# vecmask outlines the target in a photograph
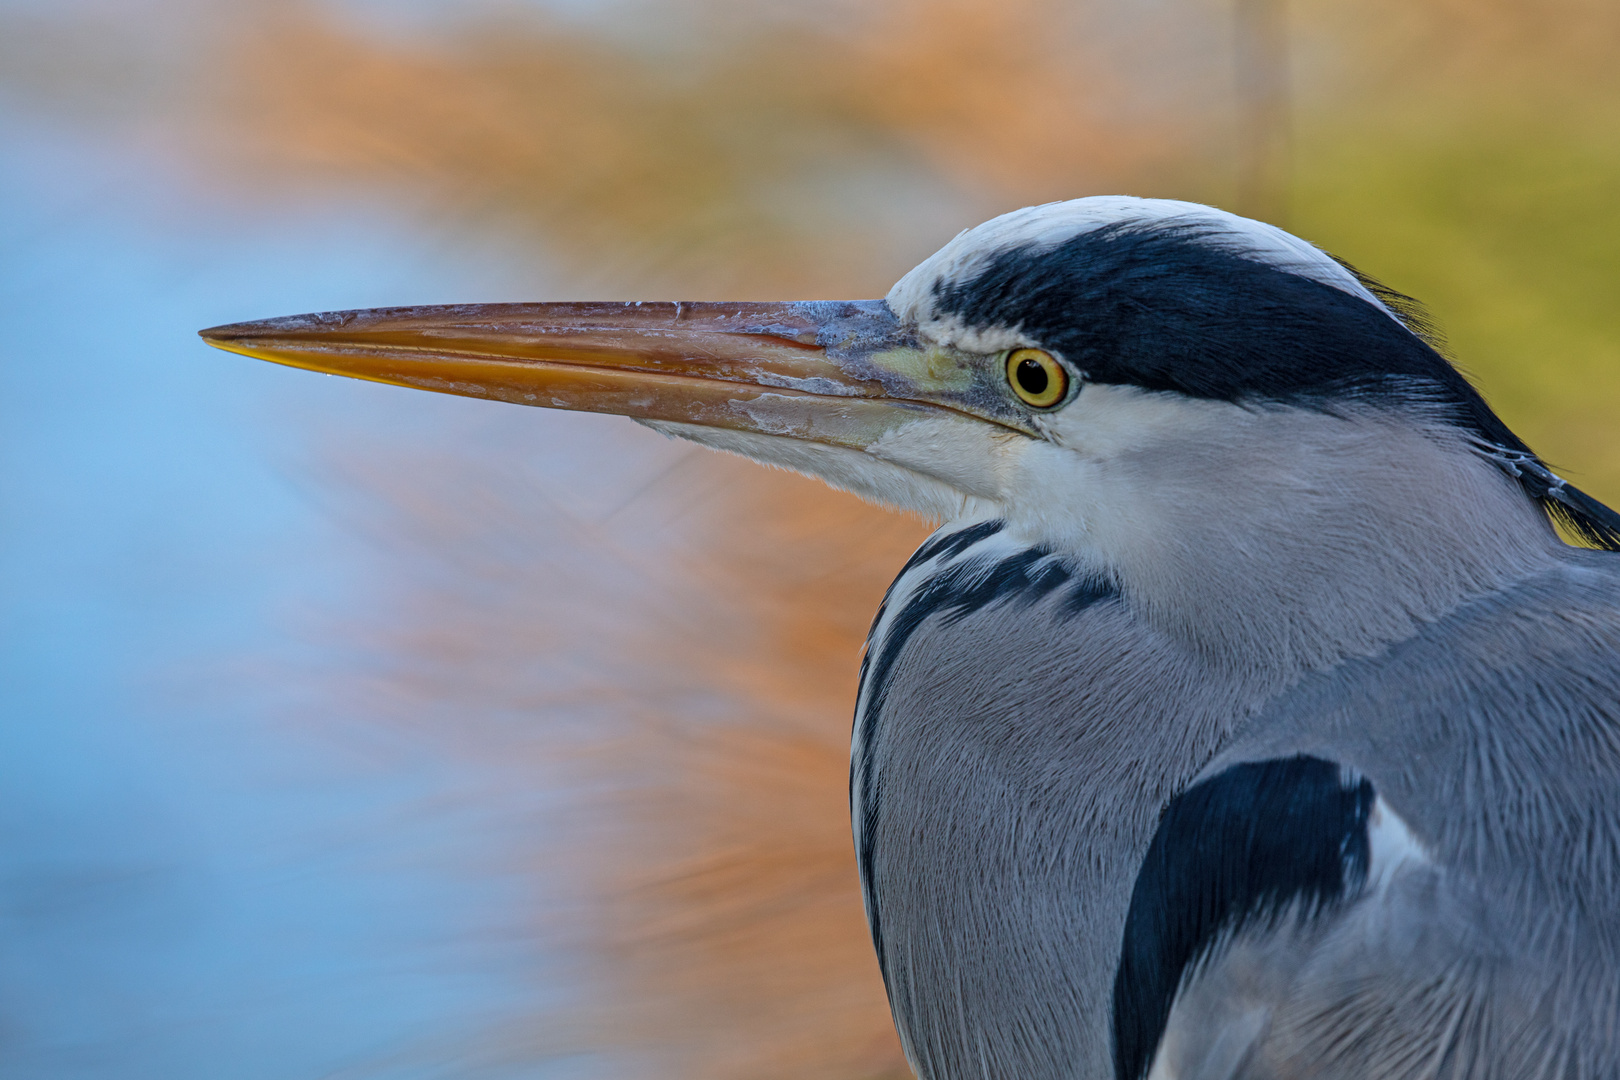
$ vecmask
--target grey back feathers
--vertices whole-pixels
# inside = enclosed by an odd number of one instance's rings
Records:
[[[861,864],[878,952],[908,1054],[923,1077],[1142,1077],[1165,1046],[1196,1065],[1223,1047],[1234,1076],[1424,1076],[1435,1062],[1456,1063],[1455,1076],[1530,1077],[1525,1040],[1562,1065],[1545,1076],[1615,1075],[1620,959],[1620,578],[1608,557],[1572,555],[1517,585],[1470,601],[1386,654],[1346,662],[1268,700],[1263,686],[1211,670],[1192,644],[1137,617],[1113,587],[1091,583],[1059,589],[1026,574],[978,607],[935,601],[899,645],[876,638],[872,656],[892,650],[882,701],[863,696],[852,779]],[[1379,864],[1376,825],[1411,835]],[[1158,1075],[1207,1075],[1196,1067]]]
[[[1034,343],[1072,367],[1083,388],[1045,427],[1056,450],[1075,454],[1076,510],[1027,503],[946,525],[906,566],[872,626],[855,720],[850,793],[857,851],[877,953],[906,1052],[923,1080],[1372,1077],[1576,1077],[1620,1075],[1620,566],[1611,554],[1564,548],[1542,514],[1551,511],[1593,544],[1617,546],[1620,518],[1550,474],[1419,332],[1398,300],[1294,237],[1199,208],[1110,199],[1103,205],[1028,211],[966,234],[897,285],[888,303],[943,347],[987,349]]]
[[[1556,567],[1472,602],[1375,660],[1358,660],[1305,680],[1244,729],[1204,773],[1216,777],[1242,762],[1304,754],[1329,758],[1370,781],[1413,839],[1400,866],[1379,881],[1375,850],[1372,887],[1324,923],[1306,930],[1288,960],[1289,974],[1268,994],[1247,995],[1267,1017],[1239,1074],[1246,1077],[1343,1076],[1595,1077],[1620,1075],[1620,667],[1620,580],[1610,557],[1573,552]],[[1194,977],[1220,985],[1225,997],[1240,983],[1217,961]],[[1203,1024],[1191,1000],[1181,1020],[1194,1030]]]

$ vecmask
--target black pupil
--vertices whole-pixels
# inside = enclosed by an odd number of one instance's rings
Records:
[[[1018,363],[1015,370],[1015,377],[1019,387],[1032,396],[1040,396],[1048,390],[1049,376],[1044,366],[1034,359],[1025,358]]]

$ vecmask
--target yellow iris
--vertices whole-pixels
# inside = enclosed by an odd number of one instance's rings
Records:
[[[1068,376],[1066,371],[1047,351],[1031,348],[1012,349],[1006,360],[1007,378],[1014,392],[1024,403],[1036,408],[1048,408],[1059,403],[1065,398],[1068,388]]]

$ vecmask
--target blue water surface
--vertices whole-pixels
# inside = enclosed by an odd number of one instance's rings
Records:
[[[573,1075],[590,1063],[514,1061],[477,1053],[485,1038],[569,996],[563,967],[523,930],[537,883],[522,874],[474,873],[469,867],[500,865],[511,836],[476,797],[469,765],[382,736],[374,743],[329,738],[352,705],[295,676],[345,662],[298,632],[310,619],[366,604],[385,585],[366,541],[325,511],[300,474],[311,431],[356,430],[385,450],[390,439],[419,448],[467,426],[461,402],[279,369],[205,348],[194,331],[223,321],[332,307],[521,295],[532,282],[498,259],[458,257],[382,208],[355,204],[257,210],[212,198],[147,154],[17,110],[0,111],[0,768],[0,1076],[22,1080]]]

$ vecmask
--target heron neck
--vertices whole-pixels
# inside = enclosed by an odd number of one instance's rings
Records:
[[[1562,547],[1538,506],[1506,475],[1473,452],[1453,429],[1404,417],[1334,416],[1294,409],[1248,415],[1213,434],[1206,428],[1095,464],[1082,559],[1097,563],[1118,583],[1122,595],[1145,619],[1191,644],[1211,662],[1270,682],[1376,652],[1474,597],[1548,567]]]

